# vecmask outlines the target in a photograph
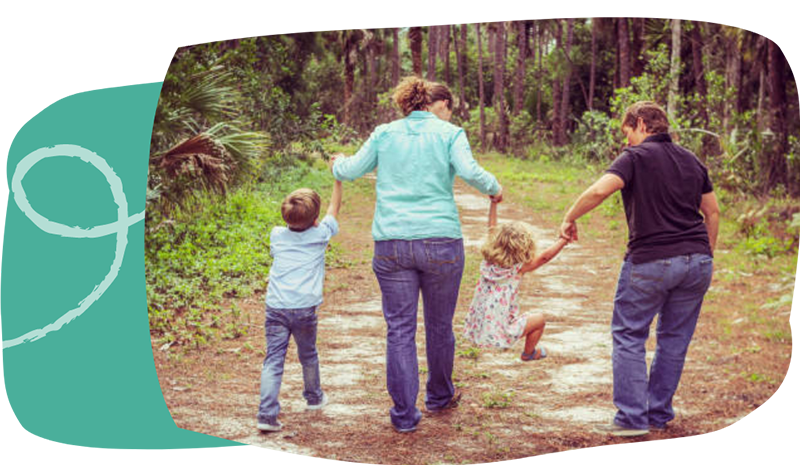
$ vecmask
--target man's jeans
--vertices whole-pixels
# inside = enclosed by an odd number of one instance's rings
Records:
[[[260,403],[258,413],[258,423],[275,424],[280,410],[278,398],[284,367],[284,363],[290,336],[294,337],[300,362],[302,366],[304,385],[303,396],[309,405],[319,404],[322,400],[323,392],[320,386],[319,366],[316,345],[317,322],[316,307],[296,309],[274,309],[266,306],[265,328],[267,347],[267,353],[262,367]]]
[[[625,261],[621,270],[616,294],[612,321],[613,351],[614,402],[618,409],[614,422],[621,426],[638,429],[648,429],[650,425],[661,427],[674,418],[672,398],[678,386],[689,344],[696,326],[704,296],[711,282],[713,261],[710,256],[703,254],[690,254],[638,264]],[[657,346],[648,377],[645,355],[645,343],[649,335],[649,328],[655,315],[659,316],[656,328]]]
[[[430,410],[444,407],[454,395],[452,376],[455,345],[452,323],[464,266],[463,239],[437,238],[437,239],[375,241],[373,268],[381,288],[383,313],[387,324],[387,351],[386,355],[387,389],[395,405],[390,410],[391,423],[398,429],[414,428],[422,416],[415,404],[419,388],[417,349],[415,340],[419,295],[422,291],[426,345],[426,355],[428,367],[425,403]]]

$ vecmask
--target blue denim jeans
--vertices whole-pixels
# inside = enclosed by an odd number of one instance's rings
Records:
[[[688,348],[696,326],[704,296],[711,282],[713,259],[706,254],[690,254],[638,264],[625,261],[621,270],[616,293],[611,329],[613,338],[613,399],[618,410],[614,421],[621,426],[639,429],[648,429],[650,424],[661,427],[674,418],[672,398],[678,386]],[[648,338],[651,322],[658,315],[656,330],[656,349],[648,377],[645,355],[645,343]]]
[[[428,370],[425,403],[430,410],[444,407],[454,395],[452,376],[455,345],[452,323],[464,266],[463,239],[437,238],[436,239],[375,241],[373,268],[382,291],[382,306],[387,328],[387,351],[386,355],[387,389],[394,403],[390,411],[391,422],[398,429],[414,428],[422,417],[415,405],[419,389],[419,377],[416,341],[417,315],[419,296],[422,292]]]
[[[297,347],[298,357],[302,367],[304,386],[303,396],[309,405],[319,404],[322,400],[323,392],[320,386],[318,355],[316,347],[317,320],[316,307],[296,309],[274,309],[267,306],[265,324],[267,352],[262,368],[261,379],[260,401],[258,416],[259,423],[275,424],[280,410],[278,399],[284,368],[284,363],[290,336],[293,336]]]

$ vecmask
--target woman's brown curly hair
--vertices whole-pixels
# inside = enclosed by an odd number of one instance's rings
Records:
[[[488,239],[481,248],[481,252],[484,258],[488,263],[505,268],[510,268],[517,264],[530,262],[534,258],[536,249],[535,242],[530,228],[523,222],[516,221],[509,223],[505,223],[493,228]]]
[[[410,76],[403,79],[396,88],[393,95],[394,100],[402,112],[405,117],[413,111],[425,111],[431,102],[431,94],[430,83],[416,76]]]

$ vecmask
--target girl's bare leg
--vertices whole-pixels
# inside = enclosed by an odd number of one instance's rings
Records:
[[[543,333],[545,325],[545,320],[543,314],[537,314],[533,315],[529,315],[527,319],[526,326],[523,333],[525,340],[524,352],[528,354],[532,354],[536,347]]]

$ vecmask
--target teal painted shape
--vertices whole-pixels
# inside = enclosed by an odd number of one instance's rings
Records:
[[[3,348],[5,383],[10,404],[22,426],[33,434],[52,441],[90,447],[163,449],[231,446],[239,443],[176,428],[163,399],[153,361],[146,302],[144,256],[144,221],[131,219],[118,273],[82,314],[38,339]],[[1,300],[3,344],[53,323],[86,300],[113,270],[118,241],[116,232],[94,238],[65,237],[42,230],[22,212],[9,191],[3,250]],[[85,149],[102,157],[121,182],[129,219],[144,211],[151,131],[161,83],[155,83],[80,93],[58,101],[29,121],[18,133],[10,149],[7,167],[9,187],[19,162],[39,149],[67,144]],[[73,155],[43,158],[27,170],[21,184],[32,210],[51,222],[84,230],[118,221],[119,198],[114,198],[107,177],[97,167]]]
[[[0,133],[16,133],[19,129],[22,116],[22,73],[21,64],[22,62],[20,54],[15,56],[8,56],[0,60]]]

